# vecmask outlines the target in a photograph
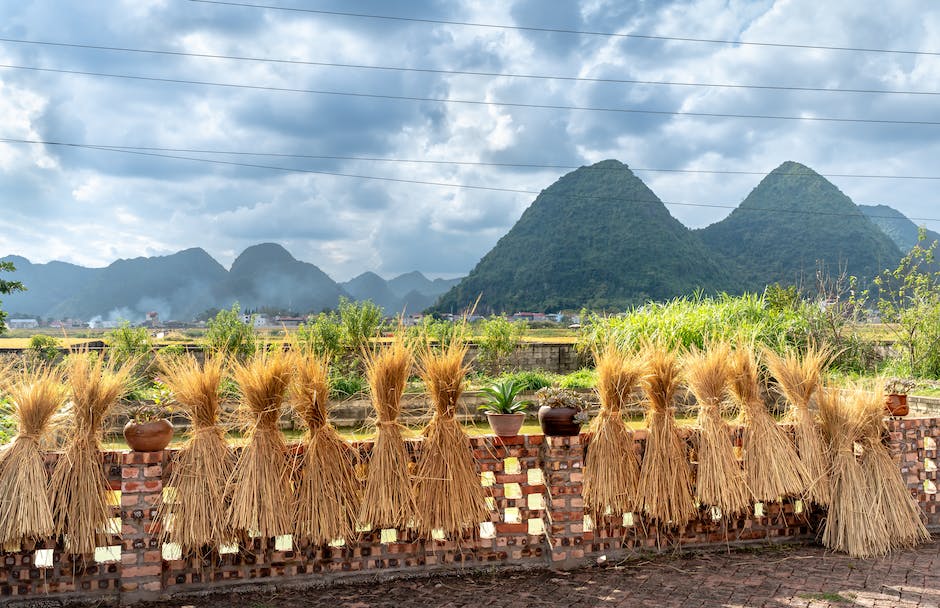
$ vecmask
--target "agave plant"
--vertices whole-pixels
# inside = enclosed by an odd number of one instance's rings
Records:
[[[506,380],[481,389],[482,392],[489,397],[488,401],[478,407],[479,411],[496,414],[515,414],[524,411],[531,403],[531,401],[518,399],[519,394],[525,389],[524,385],[518,384],[513,380]]]

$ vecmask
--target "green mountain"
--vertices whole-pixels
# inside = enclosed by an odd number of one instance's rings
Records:
[[[483,258],[467,277],[442,297],[433,309],[438,312],[459,312],[473,304],[482,293],[478,311],[506,311],[575,309],[585,306],[596,309],[619,309],[651,299],[665,299],[699,290],[732,289],[737,283],[720,259],[705,248],[697,236],[672,216],[655,194],[623,164],[613,159],[570,172],[541,193],[506,235]]]
[[[842,268],[864,282],[897,263],[901,255],[899,247],[862,213],[853,201],[827,180],[806,166],[789,160],[767,175],[739,206],[724,219],[697,232],[706,245],[735,264],[744,288],[750,291],[761,291],[768,283],[803,284],[813,281],[818,261],[823,262],[832,272]]]
[[[900,212],[889,206],[883,205],[858,205],[859,209],[897,245],[902,252],[907,252],[917,244],[919,236],[919,227],[912,221]],[[926,230],[926,240],[927,246],[936,240],[940,240],[940,233],[930,230]]]

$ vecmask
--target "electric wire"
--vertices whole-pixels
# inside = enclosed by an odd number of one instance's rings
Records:
[[[856,124],[927,126],[940,126],[940,121],[857,118],[818,116],[802,116],[680,111],[659,110],[617,107],[603,107],[476,100],[411,96],[354,92],[255,85],[112,73],[8,64],[0,64],[0,68],[8,69],[153,82],[294,93],[401,101],[410,101],[480,106],[593,112],[710,118],[720,118],[820,122]]]

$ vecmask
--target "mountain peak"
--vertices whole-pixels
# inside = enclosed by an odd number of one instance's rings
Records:
[[[279,244],[273,243],[263,243],[247,247],[242,253],[237,256],[232,265],[230,272],[238,272],[248,270],[252,270],[260,267],[275,266],[285,264],[289,264],[297,261],[289,251]]]

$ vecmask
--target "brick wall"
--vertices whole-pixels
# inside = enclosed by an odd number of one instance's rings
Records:
[[[502,439],[486,436],[471,439],[490,502],[490,520],[482,523],[475,537],[458,540],[419,539],[411,530],[366,531],[356,544],[337,546],[309,546],[287,537],[253,540],[250,546],[197,558],[181,559],[172,546],[164,546],[154,518],[175,453],[106,453],[104,457],[112,489],[121,491],[114,510],[121,523],[99,555],[72,558],[49,541],[5,553],[0,560],[0,601],[35,606],[38,599],[51,606],[78,600],[125,603],[251,583],[326,584],[343,578],[361,576],[417,574],[472,567],[526,566],[566,568],[641,552],[673,551],[679,548],[724,548],[745,543],[800,542],[816,538],[822,513],[810,511],[798,501],[761,505],[762,512],[730,521],[714,521],[706,510],[683,530],[657,530],[636,513],[619,521],[592,522],[585,518],[582,491],[584,452],[590,448],[588,437],[548,438],[537,435]],[[930,526],[940,526],[936,494],[940,418],[889,420],[890,442],[903,476],[926,512]],[[372,444],[365,442],[356,445],[362,455],[367,457]],[[642,452],[645,432],[636,432],[637,449]],[[420,441],[410,442],[412,458],[420,449]]]

